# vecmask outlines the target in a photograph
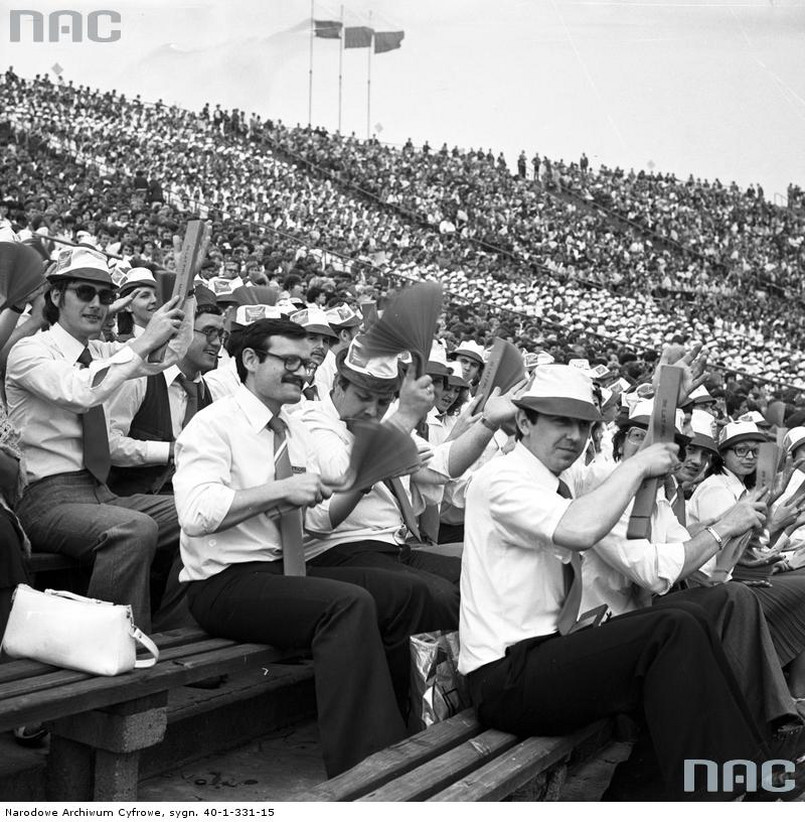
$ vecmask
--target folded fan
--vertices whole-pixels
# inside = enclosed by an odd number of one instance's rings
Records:
[[[382,316],[374,323],[365,336],[364,347],[370,356],[388,356],[395,355],[408,350],[414,358],[417,378],[424,374],[432,344],[438,318],[442,308],[442,286],[437,283],[418,283],[403,291],[384,311]]]
[[[41,257],[34,248],[26,244],[13,242],[0,242],[0,310],[7,308],[15,305],[45,283],[44,275],[45,265]]]
[[[502,393],[506,393],[515,385],[525,379],[526,373],[522,357],[515,345],[500,338],[495,338],[489,357],[484,367],[477,394],[480,399],[475,412],[482,411],[494,388],[499,387]]]
[[[355,439],[350,459],[350,466],[343,479],[348,488],[368,488],[381,481],[410,473],[419,467],[420,461],[417,448],[412,438],[395,426],[364,420],[349,420],[348,426]]]
[[[412,473],[420,466],[420,458],[416,445],[410,436],[394,426],[366,420],[353,419],[346,422],[354,438],[349,467],[342,476],[325,482],[332,492],[345,492],[355,488],[367,489],[379,482]],[[276,517],[294,510],[294,506],[280,505],[269,512],[269,517]]]
[[[238,305],[267,305],[271,306],[276,305],[279,295],[278,289],[269,286],[253,285],[242,285],[234,289],[232,295],[237,301]]]

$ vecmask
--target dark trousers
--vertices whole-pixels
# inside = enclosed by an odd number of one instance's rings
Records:
[[[682,788],[685,759],[711,759],[718,763],[740,758],[755,761],[766,752],[760,732],[754,725],[717,639],[703,611],[690,603],[680,603],[678,607],[647,609],[620,616],[597,628],[583,630],[571,635],[534,638],[510,647],[505,657],[471,672],[468,677],[471,693],[481,721],[492,727],[523,735],[562,735],[604,717],[622,713],[643,714],[659,768],[662,780],[651,789],[652,798],[659,800],[728,799],[724,792],[704,793],[704,784],[688,794]]]
[[[459,589],[461,558],[440,555],[413,549],[408,544],[400,546],[373,540],[364,540],[334,546],[313,559],[312,563],[320,567],[381,568],[402,577],[413,578],[426,586],[429,596],[430,626],[421,630],[454,630],[458,628],[460,594]]]
[[[281,648],[309,648],[313,655],[318,717],[325,765],[330,778],[406,736],[401,706],[407,705],[409,663],[408,636],[421,630],[427,608],[427,593],[424,586],[379,569],[321,568],[309,564],[307,577],[284,577],[281,562],[257,562],[234,565],[207,580],[190,583],[187,595],[192,615],[207,632],[239,640],[269,643]]]

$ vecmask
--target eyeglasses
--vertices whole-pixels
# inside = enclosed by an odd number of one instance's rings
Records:
[[[759,449],[758,445],[754,447],[738,445],[732,449],[738,458],[743,458],[749,456],[755,457],[758,453]]]
[[[205,335],[207,342],[212,343],[219,340],[222,344],[226,343],[229,336],[228,332],[224,329],[215,327],[206,327],[208,328],[194,329],[195,332]]]
[[[69,286],[64,290],[74,291],[79,300],[89,303],[93,301],[97,295],[101,305],[110,305],[116,300],[116,292],[111,289],[97,289],[90,285],[84,284],[79,285]]]
[[[637,444],[641,444],[645,439],[647,435],[647,431],[643,429],[633,427],[628,430],[627,439],[633,443]]]
[[[274,354],[268,351],[262,349],[254,348],[253,350],[259,353],[282,361],[286,371],[293,373],[297,371],[301,368],[308,372],[315,370],[316,366],[312,360],[308,359],[304,359],[295,355],[283,356]]]

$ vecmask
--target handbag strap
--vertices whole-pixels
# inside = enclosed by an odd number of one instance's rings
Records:
[[[130,629],[130,635],[150,653],[152,658],[148,659],[138,659],[135,663],[135,668],[145,668],[154,666],[158,660],[159,656],[159,650],[153,640],[146,635],[136,626],[132,625]]]

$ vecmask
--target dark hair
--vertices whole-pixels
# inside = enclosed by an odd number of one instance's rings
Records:
[[[237,373],[241,381],[245,383],[248,372],[242,362],[242,353],[247,347],[254,350],[265,349],[270,345],[270,338],[276,336],[300,340],[306,338],[306,332],[303,327],[285,318],[278,319],[262,319],[243,329],[238,336],[238,343],[236,348],[232,353],[236,360]],[[258,353],[261,363],[265,356]]]
[[[528,420],[532,425],[536,424],[540,413],[530,408],[519,408],[526,416]],[[522,440],[523,435],[518,425],[515,425],[515,440],[518,441]]]
[[[60,313],[58,307],[53,303],[51,294],[52,286],[44,293],[44,299],[43,316],[47,323],[51,326],[55,325],[58,321]]]
[[[204,314],[220,316],[224,313],[220,306],[210,303],[202,303],[197,306],[195,313],[195,319]]]
[[[726,466],[722,452],[720,451],[713,454],[708,468],[705,474],[704,480],[713,475],[724,474]],[[744,484],[749,490],[755,487],[758,472],[754,471],[742,479]],[[724,451],[732,449],[728,448]]]

